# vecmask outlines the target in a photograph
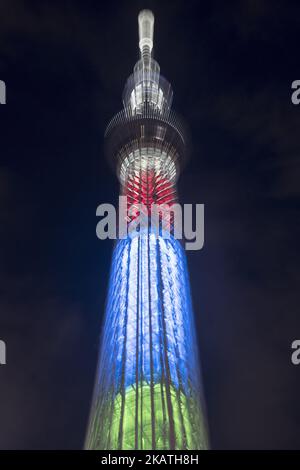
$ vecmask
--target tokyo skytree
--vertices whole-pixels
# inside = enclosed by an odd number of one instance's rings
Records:
[[[209,445],[201,383],[199,360],[186,259],[182,243],[171,234],[172,219],[157,231],[151,226],[138,228],[116,241],[113,254],[104,324],[101,339],[100,353],[85,445],[85,449],[124,450],[145,449],[149,450],[194,449],[207,449]],[[149,218],[153,204],[172,206],[177,200],[176,183],[186,155],[186,134],[184,126],[171,108],[173,94],[171,86],[160,74],[160,67],[153,57],[154,16],[150,10],[142,10],[138,16],[140,57],[127,81],[123,94],[123,109],[110,121],[105,134],[105,146],[107,155],[114,167],[120,183],[120,194],[127,197],[128,216],[125,221],[128,225],[136,220],[141,204],[147,208]],[[163,233],[170,228],[168,238]]]

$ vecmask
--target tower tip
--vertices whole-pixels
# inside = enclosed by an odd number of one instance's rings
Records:
[[[144,9],[140,12],[138,16],[139,32],[139,46],[142,58],[150,57],[153,46],[154,21],[154,16],[151,10]]]

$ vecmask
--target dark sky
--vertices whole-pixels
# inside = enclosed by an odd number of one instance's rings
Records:
[[[137,59],[137,14],[141,8],[151,8],[155,15],[155,56],[160,64],[162,74],[172,83],[174,90],[174,108],[184,116],[190,127],[193,145],[192,157],[178,184],[181,202],[205,203],[205,245],[203,251],[187,253],[200,349],[212,447],[226,449],[300,448],[300,368],[291,364],[291,342],[300,337],[299,286],[300,107],[291,104],[291,82],[300,78],[299,59],[300,2],[271,0],[215,1],[129,1],[123,2],[0,0],[0,79],[5,80],[7,88],[7,104],[0,107],[0,338],[7,343],[7,366],[0,366],[0,449],[82,448],[89,411],[113,242],[98,240],[95,235],[97,206],[104,202],[116,203],[119,186],[103,155],[103,133],[110,118],[120,109],[123,86]]]

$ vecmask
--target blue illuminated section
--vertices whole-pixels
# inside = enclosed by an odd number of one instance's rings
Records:
[[[103,449],[199,449],[207,447],[206,430],[201,402],[198,363],[198,353],[194,333],[193,317],[185,254],[181,244],[171,236],[167,239],[157,236],[153,233],[137,233],[133,237],[118,241],[114,250],[101,352],[95,389],[87,447]]]
[[[167,358],[171,382],[176,387],[180,386],[188,393],[191,382],[197,387],[196,360],[192,310],[187,275],[185,255],[179,242],[172,237],[170,239],[156,238],[154,234],[141,234],[118,242],[114,251],[108,299],[104,345],[104,363],[113,352],[114,362],[114,376],[105,383],[114,382],[115,388],[119,386],[123,373],[126,387],[136,382],[136,373],[140,380],[151,380],[150,355],[152,355],[154,381],[161,381],[164,363]],[[166,347],[168,357],[162,357],[162,351]]]

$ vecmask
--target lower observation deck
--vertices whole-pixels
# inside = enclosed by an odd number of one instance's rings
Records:
[[[172,160],[176,170],[176,178],[178,178],[181,168],[185,165],[189,151],[189,147],[187,144],[187,130],[178,115],[171,109],[166,116],[158,111],[146,103],[141,114],[132,114],[128,109],[120,111],[111,121],[108,126],[105,133],[105,146],[107,158],[112,166],[117,169],[117,175],[121,177],[120,173],[128,156],[137,152],[141,152],[146,148],[153,149],[156,153],[160,152],[163,155],[168,155]]]

